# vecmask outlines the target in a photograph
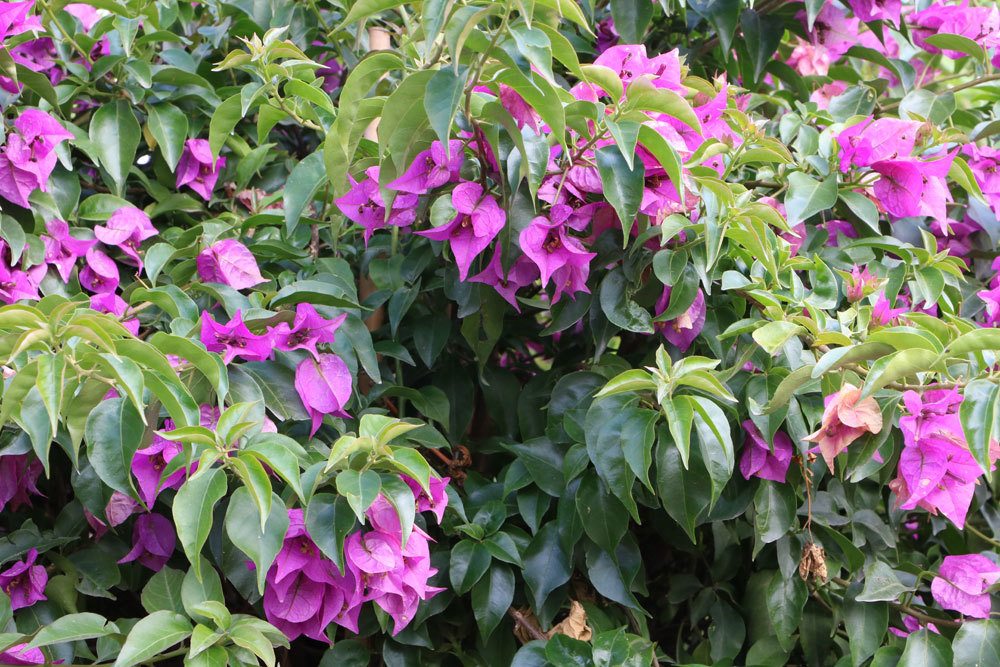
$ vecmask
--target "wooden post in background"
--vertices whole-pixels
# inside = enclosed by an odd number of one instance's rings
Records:
[[[387,50],[391,48],[390,33],[381,27],[370,27],[368,31],[369,43],[369,51],[382,50]],[[379,307],[364,321],[369,331],[374,331],[381,327],[385,318],[385,307]],[[368,275],[361,275],[359,279],[359,297],[362,302],[375,291],[376,287]],[[369,124],[364,133],[365,138],[377,142],[377,130],[380,119],[376,118]]]

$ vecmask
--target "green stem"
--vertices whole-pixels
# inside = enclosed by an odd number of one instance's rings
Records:
[[[50,23],[58,33],[62,35],[64,40],[69,42],[70,44],[90,66],[94,63],[90,56],[76,41],[73,36],[66,32],[58,21],[56,16],[48,2],[43,2],[41,6]]]
[[[159,655],[145,661],[140,664],[154,664],[182,656],[188,653],[188,648],[181,648],[170,652]],[[109,662],[107,663],[101,663],[87,664],[81,663],[67,664],[63,664],[59,667],[112,667],[116,663]],[[54,667],[56,663],[46,662],[46,667]]]
[[[967,82],[950,88],[938,94],[949,93],[956,93],[982,84],[1000,80],[1000,72],[988,75],[982,76]],[[881,108],[882,112],[894,110],[900,106],[902,100],[890,104]]]
[[[1000,541],[990,537],[970,524],[967,523],[965,527],[969,532],[997,548],[1000,548]]]

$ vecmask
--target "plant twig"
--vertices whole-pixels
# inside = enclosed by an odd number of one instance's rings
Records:
[[[508,613],[515,621],[515,628],[518,626],[522,627],[528,635],[537,640],[546,641],[548,638],[542,630],[524,614],[513,607],[509,607]]]

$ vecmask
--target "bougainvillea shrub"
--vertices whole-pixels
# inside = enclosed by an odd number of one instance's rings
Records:
[[[0,664],[87,666],[631,665],[1000,666],[1000,514],[996,502],[1000,453],[1000,72],[1000,10],[992,1],[937,1],[537,0],[509,1],[27,0],[0,4],[0,367]]]

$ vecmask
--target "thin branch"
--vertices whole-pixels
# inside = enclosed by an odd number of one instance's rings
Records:
[[[521,627],[534,639],[544,641],[548,639],[545,633],[533,622],[525,615],[513,607],[509,607],[508,613],[514,620],[516,625]]]
[[[1000,72],[988,75],[982,76],[967,82],[942,91],[937,94],[951,93],[953,94],[982,84],[994,81],[1000,81]],[[894,110],[900,106],[902,100],[890,104],[880,108],[882,112]]]

